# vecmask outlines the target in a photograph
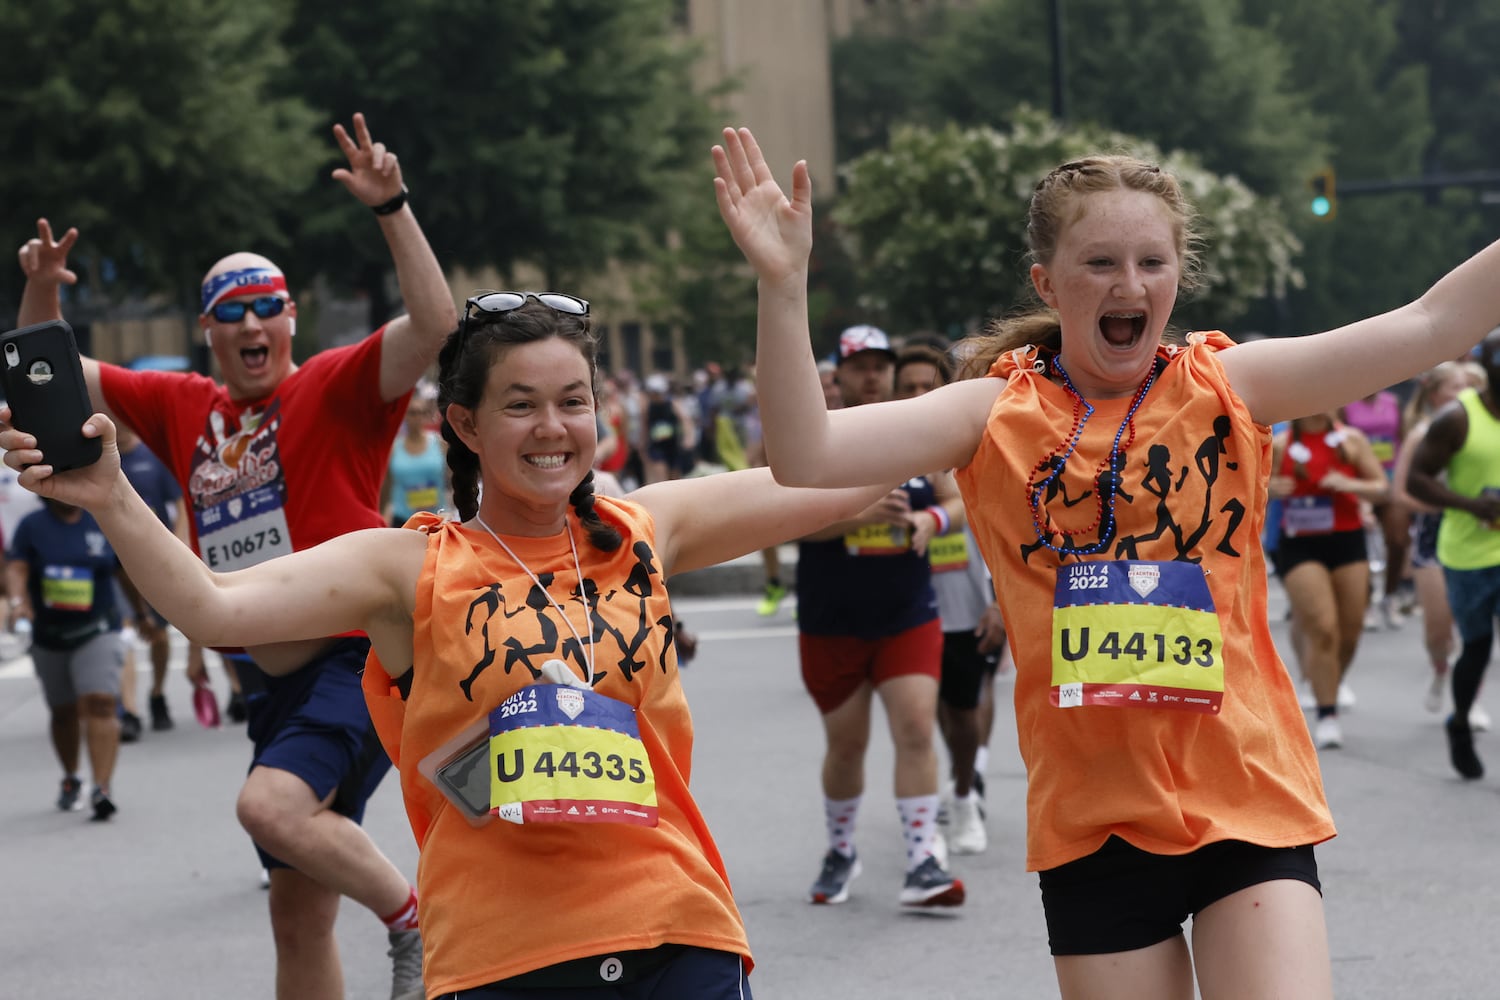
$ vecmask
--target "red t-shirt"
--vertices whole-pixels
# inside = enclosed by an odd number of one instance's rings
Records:
[[[173,472],[187,501],[194,544],[203,560],[216,570],[241,568],[290,551],[307,548],[352,530],[385,525],[378,509],[378,495],[392,440],[400,429],[408,395],[386,403],[378,391],[383,328],[355,344],[320,352],[298,367],[267,398],[233,401],[226,388],[204,375],[132,370],[101,364],[102,391],[109,406]]]

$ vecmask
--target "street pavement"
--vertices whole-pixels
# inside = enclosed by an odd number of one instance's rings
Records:
[[[1034,875],[1023,872],[1024,779],[1008,711],[999,712],[988,777],[989,852],[951,864],[969,888],[969,902],[957,912],[910,912],[898,907],[902,846],[890,785],[890,742],[877,720],[858,835],[864,871],[846,905],[816,908],[803,901],[825,846],[818,779],[822,743],[817,714],[800,686],[791,600],[772,619],[757,618],[751,596],[687,596],[677,600],[677,615],[701,637],[697,659],[682,671],[698,729],[693,786],[726,858],[758,964],[750,983],[761,1000],[1040,998],[1057,996]],[[121,812],[105,825],[53,808],[59,773],[49,746],[45,708],[26,658],[0,664],[0,877],[8,905],[0,908],[0,997],[267,998],[273,995],[272,949],[258,862],[234,818],[234,802],[249,756],[242,726],[206,731],[192,717],[179,646],[168,688],[178,727],[123,748],[114,789]],[[1400,630],[1366,634],[1350,680],[1359,704],[1344,719],[1346,748],[1322,754],[1325,781],[1340,835],[1319,849],[1337,996],[1362,1000],[1500,997],[1496,894],[1500,889],[1500,778],[1462,783],[1448,765],[1439,718],[1421,709],[1427,677],[1418,621]],[[373,915],[346,901],[337,928],[350,998],[385,998],[390,988],[385,934]],[[365,827],[409,878],[415,874],[416,852],[393,778],[387,779],[371,804]],[[1478,751],[1500,770],[1500,737],[1486,736]],[[1271,612],[1285,652],[1284,601],[1273,591]],[[1002,677],[998,694],[1008,709],[1012,687]]]

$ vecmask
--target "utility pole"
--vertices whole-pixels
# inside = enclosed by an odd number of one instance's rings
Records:
[[[1062,0],[1049,0],[1050,10],[1050,32],[1052,59],[1052,115],[1059,122],[1064,122],[1066,118],[1063,23]]]

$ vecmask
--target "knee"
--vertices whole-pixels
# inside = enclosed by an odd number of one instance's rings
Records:
[[[280,855],[284,846],[295,838],[297,828],[304,817],[288,803],[275,789],[260,784],[251,779],[243,786],[236,804],[236,815],[242,827],[256,843],[273,854]]]
[[[79,714],[90,719],[111,719],[115,717],[116,707],[116,702],[113,695],[98,693],[88,693],[80,696],[77,706]]]

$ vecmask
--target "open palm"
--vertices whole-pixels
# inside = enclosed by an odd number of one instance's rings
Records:
[[[791,199],[786,196],[775,180],[750,129],[724,129],[722,145],[712,148],[716,169],[715,190],[720,212],[735,241],[761,279],[774,281],[805,273],[812,245],[811,183],[805,161],[798,161],[793,170]]]

